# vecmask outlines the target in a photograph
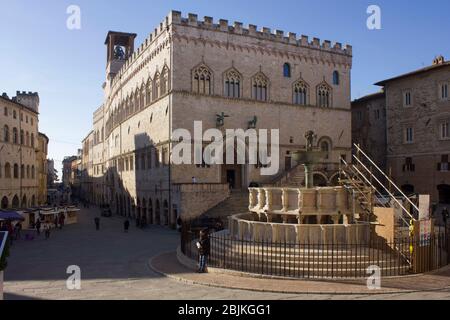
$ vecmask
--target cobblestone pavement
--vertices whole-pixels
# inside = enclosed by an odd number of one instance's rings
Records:
[[[427,299],[450,299],[450,291],[446,290],[428,292],[374,295],[358,294],[354,295],[310,294],[290,294],[258,292],[235,289],[229,289],[183,283],[161,275],[148,268],[148,259],[165,252],[174,251],[178,244],[178,233],[162,227],[152,226],[145,230],[136,229],[133,225],[128,234],[123,232],[123,219],[119,217],[101,218],[101,227],[99,231],[95,230],[93,219],[99,214],[98,208],[82,209],[78,225],[67,226],[62,230],[53,231],[49,240],[45,240],[43,236],[32,241],[21,240],[14,243],[5,273],[5,299],[182,299],[271,299]],[[66,285],[67,274],[66,270],[69,265],[78,265],[81,269],[81,290],[67,290]]]

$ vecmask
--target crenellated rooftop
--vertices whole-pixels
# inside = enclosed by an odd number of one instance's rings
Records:
[[[227,20],[221,19],[216,24],[211,16],[205,16],[203,20],[199,20],[197,14],[189,13],[187,17],[182,17],[182,13],[178,11],[171,11],[167,17],[165,22],[166,26],[172,24],[184,25],[218,31],[227,32],[234,34],[257,37],[263,40],[270,40],[282,43],[325,50],[352,56],[352,46],[348,44],[344,46],[338,42],[333,43],[329,40],[321,40],[317,38],[313,38],[310,41],[308,36],[304,35],[298,37],[296,33],[290,32],[286,33],[281,30],[277,30],[272,31],[269,27],[262,27],[258,30],[256,25],[249,24],[248,27],[244,27],[243,22],[234,22],[231,26]]]
[[[234,35],[240,35],[258,38],[262,40],[266,40],[317,50],[321,50],[326,52],[352,57],[352,46],[348,44],[344,45],[338,41],[333,43],[329,40],[324,40],[314,37],[310,40],[309,36],[303,35],[297,36],[297,34],[292,32],[285,33],[284,31],[275,29],[272,33],[271,28],[265,27],[261,27],[259,31],[256,25],[250,24],[246,28],[242,22],[234,22],[231,26],[228,21],[229,20],[219,19],[217,24],[212,17],[206,16],[201,21],[196,14],[188,13],[187,17],[183,17],[181,12],[172,10],[165,18],[134,51],[126,61],[117,74],[123,75],[130,65],[150,46],[155,43],[155,41],[164,31],[168,30],[170,25],[178,25],[187,26],[209,30],[223,32],[227,32]],[[121,77],[116,77],[113,84]],[[160,42],[157,46],[161,46]]]

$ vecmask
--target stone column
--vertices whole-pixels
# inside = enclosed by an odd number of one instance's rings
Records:
[[[249,210],[251,211],[257,204],[257,195],[255,194],[258,192],[254,189],[249,189]]]
[[[288,190],[285,188],[283,188],[282,191],[282,211],[286,212],[287,210],[288,212],[289,203],[289,199]]]
[[[313,182],[313,172],[312,165],[310,164],[304,164],[305,170],[305,184],[306,188],[313,188],[314,183]]]
[[[348,225],[349,223],[349,216],[346,214],[344,214],[343,217],[343,223],[344,225]]]
[[[265,205],[265,193],[264,189],[260,188],[258,188],[258,202],[257,209],[262,211]]]
[[[264,211],[269,212],[272,210],[272,190],[268,188],[266,188],[265,190],[264,188],[265,194],[265,205],[263,209]]]

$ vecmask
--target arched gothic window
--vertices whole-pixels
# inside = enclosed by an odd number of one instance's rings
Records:
[[[330,142],[328,140],[324,140],[320,142],[320,149],[322,152],[326,152],[326,154],[325,159],[329,159],[330,147]]]
[[[14,164],[13,171],[13,175],[15,179],[19,178],[19,168],[18,164]]]
[[[263,74],[259,73],[253,77],[252,80],[252,91],[253,99],[261,101],[267,101],[268,99],[268,81],[267,77]]]
[[[13,130],[13,143],[16,144],[18,143],[18,132],[17,128],[14,127]]]
[[[151,103],[152,99],[152,80],[153,79],[149,78],[146,85],[146,104],[149,105]]]
[[[8,162],[6,163],[5,164],[4,168],[5,170],[5,178],[11,178],[11,166]]]
[[[21,130],[20,133],[20,144],[23,145],[25,144],[25,141],[24,130]]]
[[[130,95],[129,106],[129,111],[128,115],[130,115],[134,113],[135,107],[135,101],[133,93]]]
[[[169,89],[169,72],[167,66],[165,66],[161,74],[161,95],[163,95],[167,93]]]
[[[31,170],[31,175],[32,179],[35,179],[35,167],[36,166],[32,165]]]
[[[317,88],[317,105],[320,107],[324,107],[326,108],[331,107],[331,99],[332,97],[331,92],[331,88],[325,83],[321,83]]]
[[[29,146],[30,146],[30,136],[28,130],[26,133],[26,145]]]
[[[295,82],[293,88],[293,103],[299,105],[307,105],[308,103],[309,90],[308,86],[305,82],[300,80],[300,81]]]
[[[208,95],[212,94],[211,86],[212,88],[212,74],[210,70],[207,66],[203,65],[200,65],[200,66],[194,69],[192,73],[192,91],[196,93]]]
[[[34,135],[35,134],[31,133],[31,147],[34,147],[35,145]]]
[[[27,179],[31,178],[30,177],[30,167],[31,166],[27,165],[26,170]]]
[[[4,127],[3,138],[4,142],[9,142],[10,139],[9,134],[9,128],[6,124]]]
[[[338,71],[334,71],[333,74],[333,84],[335,85],[339,85],[340,82],[339,75]]]
[[[234,69],[232,69],[225,73],[224,80],[224,95],[225,97],[236,98],[240,98],[241,82],[241,77],[239,73]]]
[[[145,106],[145,98],[146,94],[145,91],[145,87],[143,83],[140,89],[140,107],[142,110]]]
[[[22,163],[20,172],[20,176],[23,180],[25,177],[25,165],[23,164]]]
[[[140,92],[138,88],[136,88],[135,95],[135,100],[134,98],[135,104],[135,110],[134,110],[135,112],[139,111],[141,107],[140,103],[141,99],[140,98]]]
[[[283,73],[284,77],[290,78],[291,76],[291,67],[289,63],[285,63],[283,67]]]
[[[130,99],[127,97],[126,96],[124,108],[121,109],[125,111],[126,112],[122,112],[121,116],[119,116],[119,122],[123,120],[125,118],[130,114],[130,108],[131,110],[130,103]]]
[[[159,98],[160,96],[160,74],[158,73],[156,73],[154,77],[153,92],[153,99],[155,100]]]

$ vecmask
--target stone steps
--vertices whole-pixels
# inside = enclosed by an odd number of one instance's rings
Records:
[[[328,267],[321,267],[316,265],[312,266],[292,265],[253,264],[245,263],[234,263],[232,264],[228,262],[222,263],[219,261],[215,261],[213,257],[210,262],[214,267],[219,268],[251,273],[271,275],[274,276],[317,279],[338,278],[367,278],[369,275],[367,271],[372,264],[365,265],[355,268],[354,266],[342,267],[335,265]],[[406,265],[400,266],[380,266],[380,272],[382,276],[388,276],[407,275],[410,271],[410,267]]]
[[[248,191],[242,191],[234,190],[227,199],[221,202],[217,205],[206,211],[202,216],[214,218],[221,218],[225,221],[227,217],[235,214],[248,212]]]

